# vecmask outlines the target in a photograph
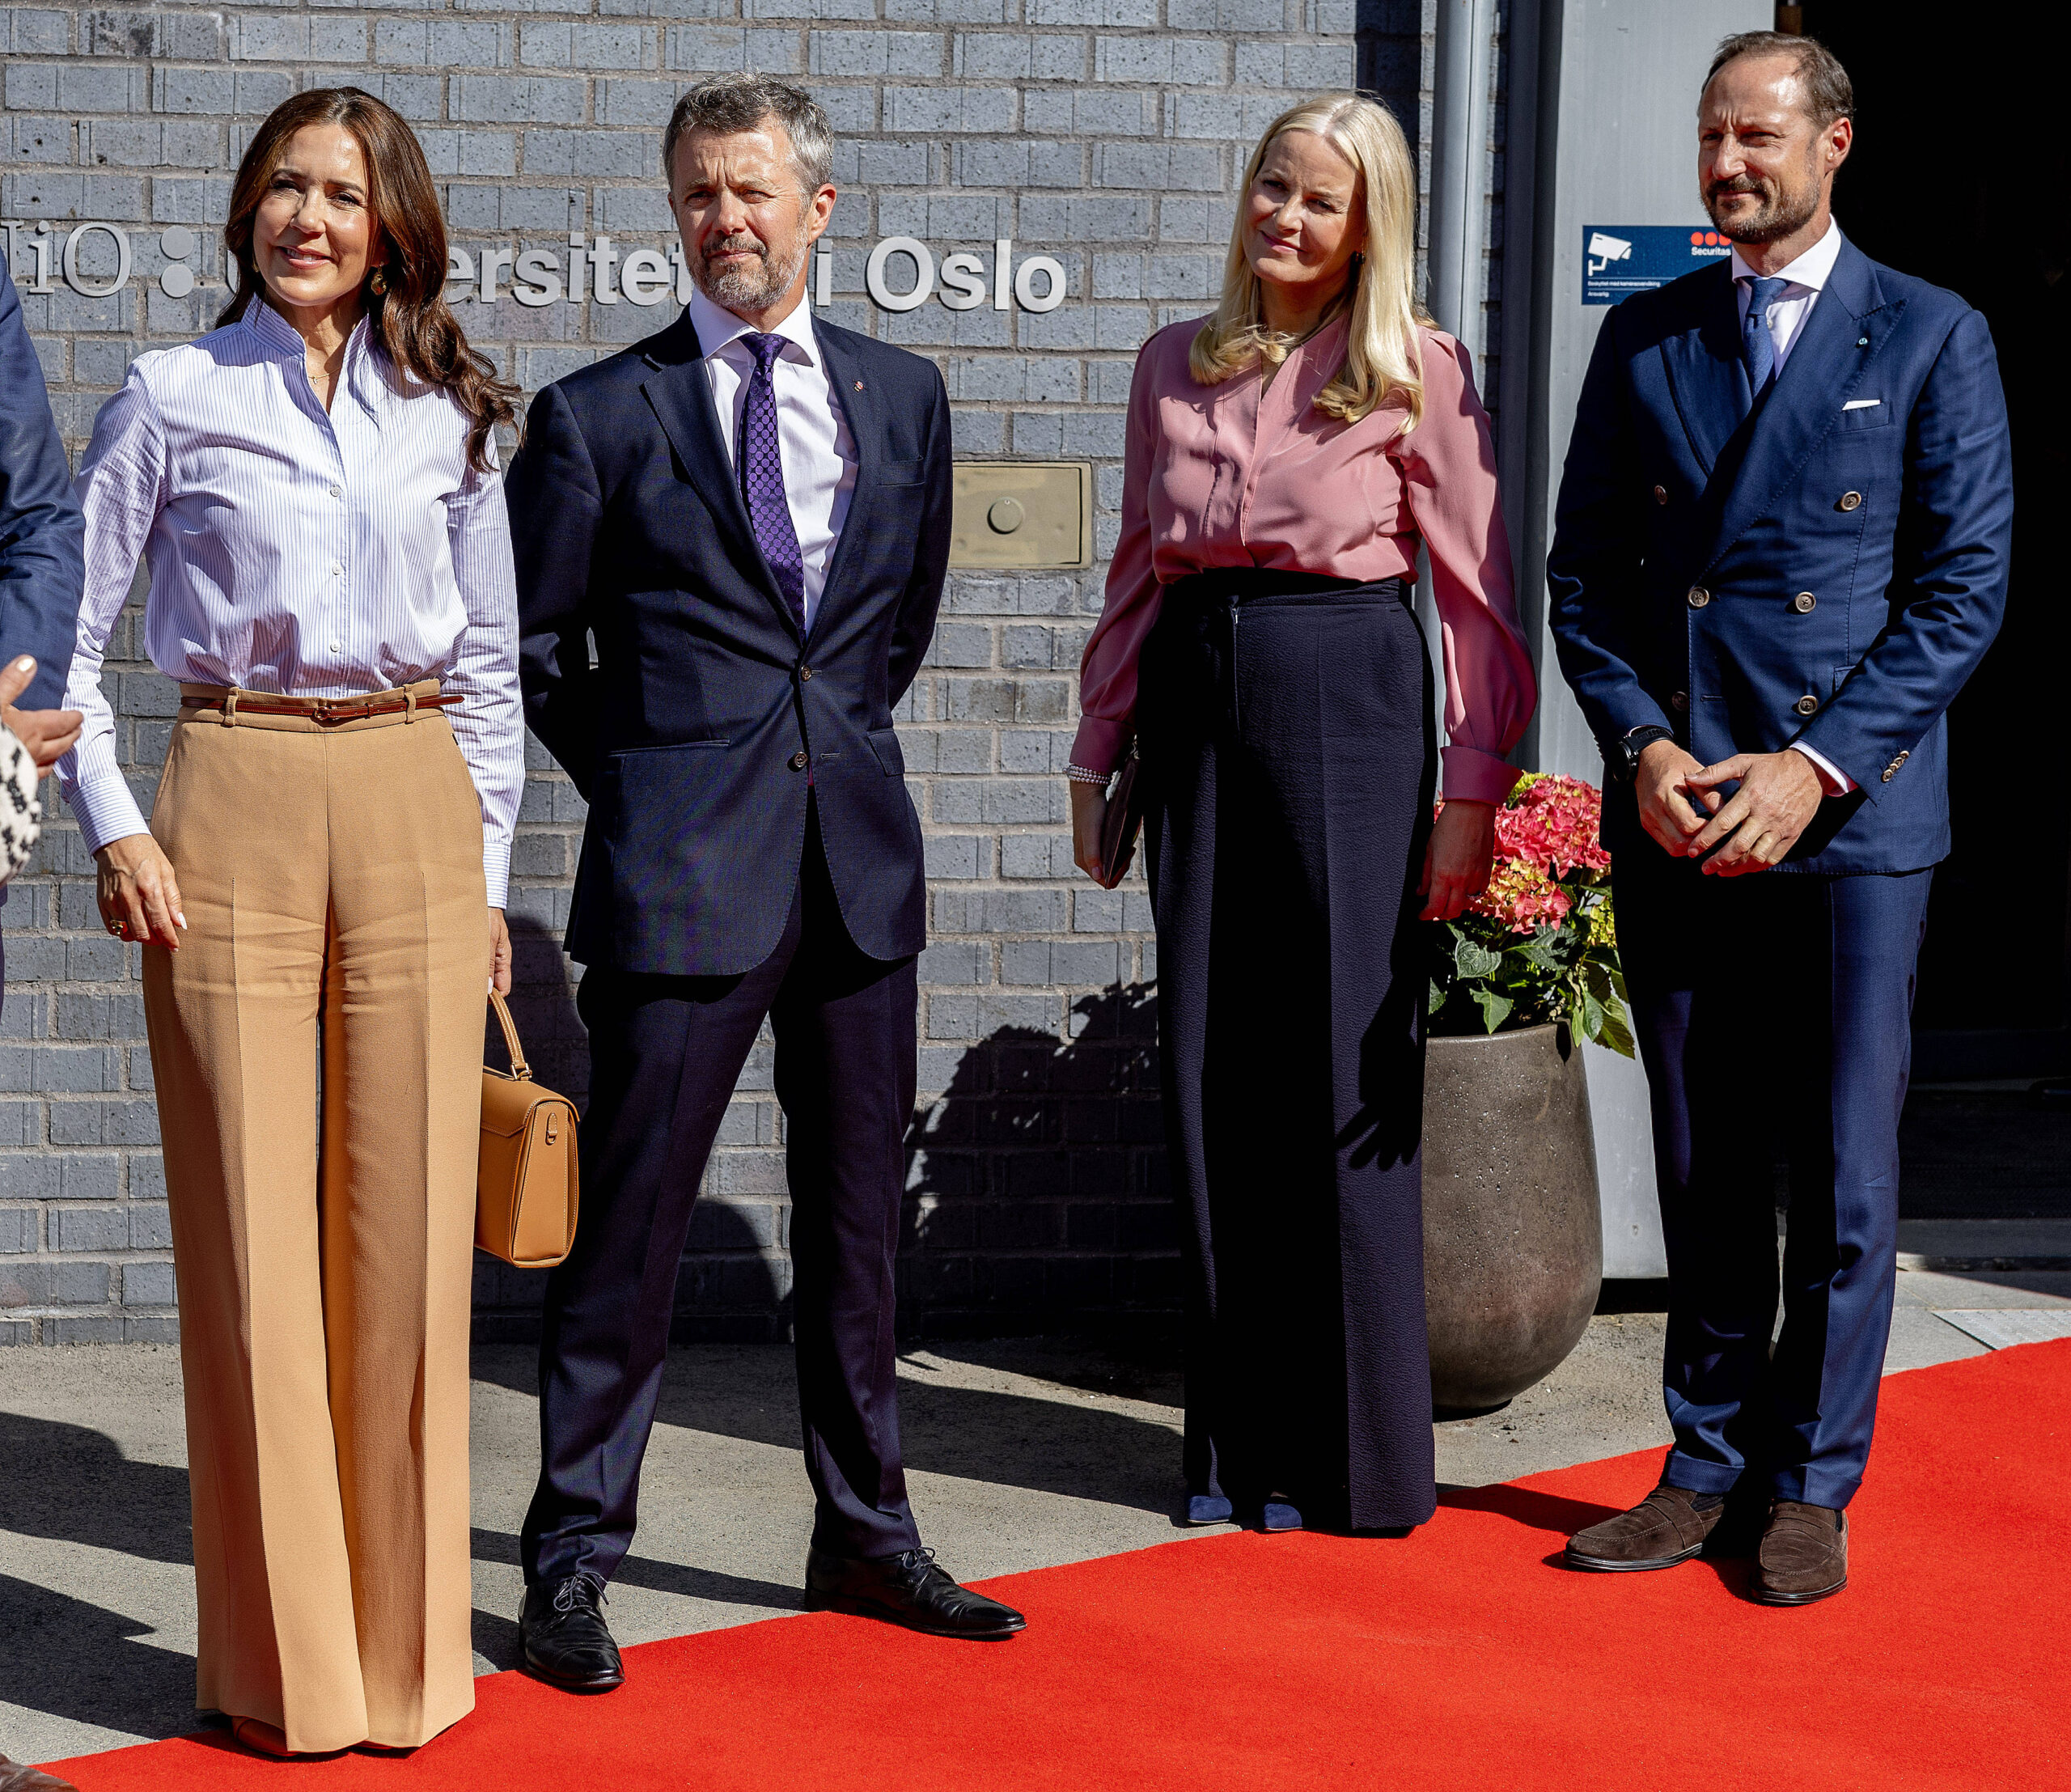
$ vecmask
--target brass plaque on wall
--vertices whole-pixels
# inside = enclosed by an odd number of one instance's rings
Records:
[[[1010,570],[1080,570],[1092,564],[1093,469],[1091,462],[960,461],[955,464],[951,566],[958,568]]]

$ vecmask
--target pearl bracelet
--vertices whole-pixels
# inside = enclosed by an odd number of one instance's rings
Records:
[[[1070,782],[1098,786],[1104,789],[1110,781],[1112,773],[1095,771],[1069,761],[1065,768],[1065,774]]]

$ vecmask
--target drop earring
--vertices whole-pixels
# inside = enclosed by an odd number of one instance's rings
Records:
[[[388,290],[386,269],[376,269],[369,283],[371,291],[378,296],[385,294]]]

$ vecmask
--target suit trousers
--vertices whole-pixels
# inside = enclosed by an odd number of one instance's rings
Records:
[[[533,1584],[582,1571],[609,1578],[634,1536],[641,1464],[654,1419],[678,1276],[702,1173],[743,1067],[767,1016],[775,1033],[775,1087],[786,1116],[797,1370],[806,1464],[816,1502],[814,1544],[849,1558],[891,1556],[917,1545],[901,1460],[896,1409],[894,1263],[917,1069],[915,960],[878,960],[860,951],[846,931],[826,866],[814,803],[809,803],[802,867],[783,933],[773,954],[753,970],[727,977],[643,975],[591,966],[578,994],[591,1049],[591,1100],[582,1133],[583,1210],[572,1254],[548,1279],[540,1371],[542,1472],[522,1534],[525,1574]]]
[[[175,867],[188,927],[179,950],[144,948],[144,998],[164,1150],[181,1323],[199,1614],[198,1703],[277,1726],[299,1751],[421,1744],[473,1708],[468,1481],[468,1329],[482,1034],[489,960],[480,803],[450,726],[434,712],[328,725],[290,715],[220,717],[188,707],[173,731],[152,828]]]
[[[1648,1081],[1670,1286],[1663,1387],[1676,1441],[1665,1470],[1669,1482],[1697,1493],[1724,1493],[1747,1476],[1781,1497],[1844,1507],[1858,1489],[1868,1459],[1895,1289],[1899,1176],[1897,1132],[1909,1073],[1911,1007],[1932,872],[1836,876],[1776,870],[1731,878],[1705,875],[1650,845],[1618,854],[1612,870],[1618,934]],[[1781,1269],[1783,1324],[1771,1356],[1779,1289],[1773,1165],[1788,1164],[1789,1211]]]

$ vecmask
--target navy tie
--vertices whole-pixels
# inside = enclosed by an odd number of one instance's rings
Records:
[[[748,333],[741,338],[756,355],[756,365],[748,383],[742,413],[738,457],[740,486],[757,545],[803,635],[806,627],[802,552],[789,506],[781,463],[772,368],[786,340],[777,334]]]
[[[1775,342],[1768,324],[1768,311],[1789,282],[1780,277],[1755,277],[1750,281],[1751,295],[1743,329],[1743,353],[1753,397],[1759,401],[1774,373],[1777,355]]]

